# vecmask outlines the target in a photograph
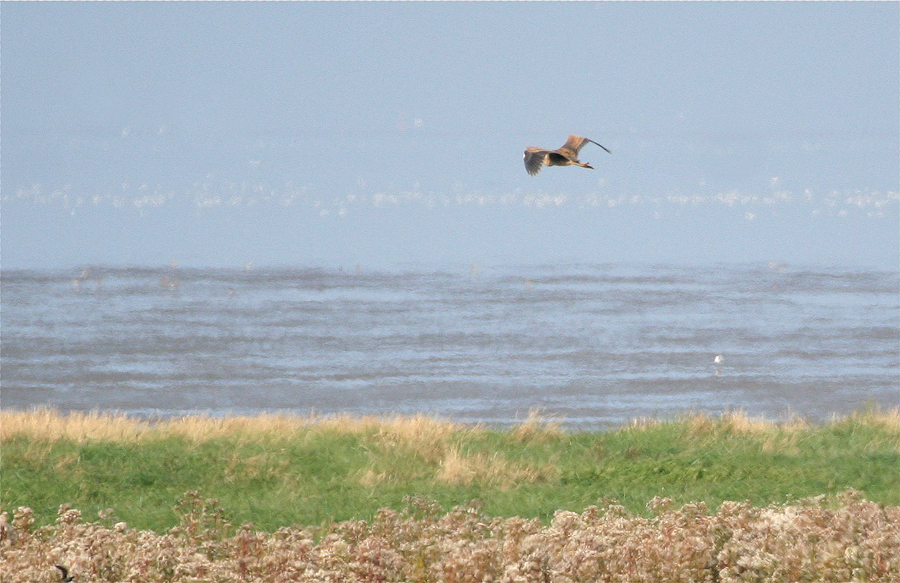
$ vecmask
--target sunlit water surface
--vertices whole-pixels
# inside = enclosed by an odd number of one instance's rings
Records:
[[[776,420],[794,414],[817,420],[869,407],[900,405],[900,297],[896,272],[811,268],[777,265],[730,265],[705,267],[576,264],[532,266],[447,265],[439,269],[414,265],[389,270],[288,268],[266,269],[91,268],[66,271],[7,270],[2,273],[2,407],[20,409],[49,406],[64,410],[114,410],[138,415],[251,414],[268,411],[369,414],[429,414],[464,422],[511,423],[538,409],[574,428],[603,427],[641,417],[669,418],[692,410],[715,413],[732,408]]]

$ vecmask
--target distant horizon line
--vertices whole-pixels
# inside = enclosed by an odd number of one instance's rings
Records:
[[[724,261],[718,260],[688,260],[628,259],[603,261],[572,258],[555,261],[468,261],[449,259],[445,260],[421,261],[416,260],[335,262],[272,262],[262,263],[246,262],[242,265],[233,263],[209,264],[194,263],[186,264],[174,260],[167,263],[86,262],[44,267],[3,266],[0,261],[0,272],[82,272],[92,270],[160,272],[195,271],[226,271],[250,273],[268,271],[315,271],[339,274],[350,274],[368,272],[391,272],[405,268],[434,269],[460,268],[464,271],[526,267],[534,268],[585,267],[657,267],[687,269],[698,269],[714,267],[747,268],[764,268],[775,271],[799,271],[840,269],[893,272],[890,268],[873,264],[859,263],[811,261],[747,260]],[[900,256],[895,270],[900,275]]]

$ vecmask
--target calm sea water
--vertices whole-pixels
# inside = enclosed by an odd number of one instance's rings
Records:
[[[391,270],[286,268],[270,269],[95,268],[64,271],[2,271],[2,407],[18,409],[48,405],[63,410],[114,410],[136,414],[250,414],[266,411],[372,414],[425,413],[460,421],[504,424],[525,418],[533,408],[577,428],[603,427],[643,416],[667,418],[689,411],[719,412],[732,408],[775,419],[795,413],[815,420],[872,406],[900,406],[900,286],[896,272],[765,265],[726,265],[701,267],[577,264],[533,266],[454,265],[436,269],[412,265]]]

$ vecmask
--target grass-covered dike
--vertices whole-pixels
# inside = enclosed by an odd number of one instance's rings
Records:
[[[150,421],[110,414],[62,414],[45,411],[0,413],[0,573],[4,581],[57,581],[56,561],[71,567],[81,581],[602,581],[609,580],[900,581],[900,410],[871,411],[814,425],[798,419],[774,424],[733,412],[714,419],[698,414],[667,422],[643,420],[612,431],[570,432],[536,416],[508,429],[459,425],[422,416],[383,418],[263,416],[223,418],[195,417]]]
[[[900,410],[863,413],[816,426],[797,419],[777,425],[732,412],[716,419],[697,414],[672,422],[643,420],[612,431],[570,432],[535,416],[509,429],[459,425],[424,416],[387,418],[262,416],[222,418],[199,416],[147,421],[116,414],[40,412],[0,412],[0,493],[3,509],[31,506],[39,526],[54,522],[60,503],[67,503],[91,515],[109,508],[135,528],[165,531],[178,523],[174,503],[189,490],[220,501],[233,523],[251,522],[264,531],[297,524],[307,526],[351,519],[371,519],[382,508],[400,509],[406,496],[424,496],[447,508],[477,500],[490,515],[548,519],[559,509],[579,511],[603,498],[615,500],[630,512],[645,513],[647,501],[657,496],[670,497],[676,505],[700,501],[715,509],[722,501],[747,501],[758,506],[855,489],[873,501],[900,506]]]

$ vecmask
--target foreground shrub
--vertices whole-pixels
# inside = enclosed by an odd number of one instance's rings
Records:
[[[849,490],[839,500],[811,499],[759,508],[743,503],[725,502],[711,515],[703,504],[689,504],[673,510],[669,499],[654,498],[648,505],[652,518],[633,515],[617,504],[605,503],[579,513],[558,511],[548,526],[536,520],[491,518],[474,506],[459,507],[447,513],[428,500],[410,499],[405,511],[382,510],[372,521],[345,521],[315,529],[285,528],[272,533],[257,532],[251,525],[231,526],[217,502],[189,493],[177,506],[181,524],[164,534],[130,529],[123,523],[112,523],[111,511],[103,512],[97,522],[83,522],[80,511],[62,505],[56,524],[34,529],[32,513],[27,507],[0,514],[0,580],[6,583],[60,581],[55,565],[67,566],[78,582],[100,581],[155,582],[343,582],[504,582],[657,581],[684,582],[719,581],[837,581],[900,582],[900,507],[882,507]]]

